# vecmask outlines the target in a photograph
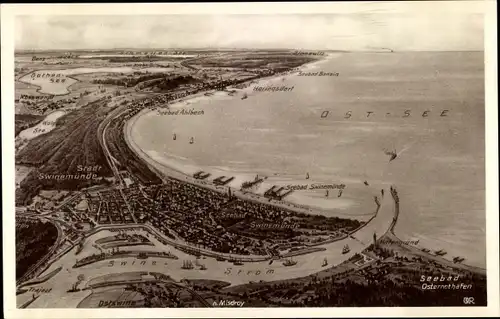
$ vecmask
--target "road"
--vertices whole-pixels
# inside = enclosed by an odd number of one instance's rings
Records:
[[[122,190],[125,186],[125,182],[124,182],[122,177],[111,154],[107,145],[106,138],[106,131],[111,121],[119,117],[129,109],[125,106],[118,106],[104,119],[99,126],[98,131],[98,138],[101,146],[103,150],[107,161],[109,166],[113,171],[114,177],[115,175],[115,180],[119,183],[120,187],[118,188],[121,195],[127,207],[127,208],[135,223],[138,223],[135,215],[129,204],[127,199]]]
[[[254,262],[270,260],[271,256],[257,256],[251,257],[243,255],[239,255],[220,253],[216,252],[206,249],[196,247],[190,244],[174,241],[167,237],[157,230],[152,226],[144,224],[119,224],[117,225],[112,225],[100,226],[96,228],[90,233],[85,236],[89,237],[102,230],[116,229],[139,228],[147,229],[151,233],[160,238],[167,243],[173,247],[188,250],[199,252],[202,256],[203,255],[210,257],[222,257],[226,259],[236,259],[248,262]]]
[[[189,270],[182,269],[182,262],[194,258],[168,245],[157,248],[163,251],[167,249],[180,258],[176,260],[168,260],[167,264],[164,259],[151,257],[145,260],[145,264],[131,262],[136,258],[123,258],[112,267],[109,266],[109,261],[101,261],[87,266],[76,268],[71,267],[77,258],[74,249],[56,261],[44,272],[47,273],[61,266],[70,269],[66,272],[61,272],[39,286],[48,289],[52,288],[51,294],[44,294],[30,307],[74,307],[88,294],[80,294],[74,293],[69,295],[66,291],[75,282],[78,275],[83,275],[89,279],[98,277],[104,274],[119,273],[137,271],[147,271],[163,273],[178,281],[185,279],[197,279],[218,280],[228,282],[232,285],[238,285],[260,280],[269,281],[283,280],[304,277],[318,272],[327,268],[321,265],[324,259],[328,258],[329,267],[338,265],[356,254],[361,252],[371,244],[373,234],[376,233],[380,236],[388,231],[395,216],[394,204],[390,196],[386,196],[382,202],[380,211],[370,224],[360,230],[356,235],[356,239],[349,238],[322,246],[327,250],[295,257],[296,265],[289,267],[283,266],[280,261],[276,261],[270,266],[267,261],[255,262],[247,262],[240,266],[236,266],[229,262],[221,262],[213,258],[207,258],[202,261],[208,270],[203,271],[195,269]],[[108,235],[93,234],[97,237],[87,240],[88,245],[80,255],[89,255],[88,249],[92,249],[91,242],[100,236]],[[18,304],[25,303],[30,296],[24,294],[18,296]],[[344,244],[350,245],[351,251],[345,255],[341,253]],[[122,262],[127,262],[126,266],[122,266]],[[133,228],[135,225],[126,225]],[[160,235],[156,230],[155,235]],[[112,226],[106,228],[117,228]]]
[[[109,150],[106,141],[105,137],[106,131],[112,119],[116,118],[116,115],[120,115],[127,108],[118,106],[100,123],[97,134],[99,142],[104,152],[107,162],[109,166],[113,171],[116,181],[123,187],[124,183]]]

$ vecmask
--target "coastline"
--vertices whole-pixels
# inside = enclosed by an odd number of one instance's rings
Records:
[[[210,187],[206,182],[200,181],[193,178],[181,168],[179,169],[178,165],[169,165],[167,161],[175,161],[169,159],[160,161],[155,158],[137,146],[131,137],[131,130],[137,120],[142,116],[146,115],[155,110],[145,109],[138,113],[127,122],[124,129],[125,139],[130,148],[140,157],[147,162],[149,167],[153,167],[154,171],[161,176],[165,175],[170,176],[174,175],[178,179],[204,187],[206,187],[220,191],[229,189],[229,187],[223,186]],[[236,90],[239,93],[251,90],[254,86],[267,85],[272,83],[282,77],[290,76],[314,67],[329,60],[328,58],[324,58],[304,64],[295,71],[287,74],[281,74],[264,77],[257,80],[250,80],[244,83],[248,86],[242,89]],[[192,101],[200,98],[208,100],[212,99],[216,99],[218,95],[212,96],[204,96],[203,92],[185,97],[171,103],[168,108],[182,108],[188,106]],[[310,214],[322,210],[315,207],[300,208],[302,205],[284,201],[285,208]],[[392,236],[399,241],[401,241],[396,235],[394,230],[396,225],[397,217],[395,217],[389,229],[383,236]],[[436,257],[431,254],[424,253],[418,248],[410,245],[402,244],[401,246],[407,247],[427,256]],[[262,195],[250,193],[250,195],[242,198],[253,201]],[[357,231],[369,224],[377,215],[370,217]],[[469,266],[463,263],[463,266],[472,269],[483,270],[483,268],[475,266]],[[444,258],[439,258],[440,261],[453,263]],[[354,216],[345,216],[348,218],[362,220]],[[219,96],[227,96],[227,92],[222,92]],[[275,201],[272,203],[266,203],[279,206],[281,206]],[[230,171],[230,174],[239,174],[236,172]],[[341,214],[336,216],[345,218]],[[248,85],[248,82],[255,82],[249,85]],[[197,168],[203,169],[201,166]],[[157,166],[161,167],[159,170]]]
[[[441,256],[437,256],[430,253],[424,252],[416,246],[405,243],[406,242],[402,240],[396,235],[395,230],[400,212],[399,199],[396,189],[395,191],[391,191],[391,198],[393,198],[395,215],[393,220],[387,231],[379,240],[388,239],[389,243],[384,245],[391,246],[396,245],[410,251],[414,254],[418,256],[424,256],[432,260],[453,268],[462,269],[484,275],[486,275],[486,269],[481,267],[469,265],[465,263],[455,263]]]
[[[298,67],[291,69],[294,71],[289,71],[266,76],[257,79],[247,80],[240,85],[247,85],[241,89],[229,86],[227,89],[237,91],[234,93],[248,93],[252,92],[254,87],[259,86],[264,86],[278,80],[279,78],[291,76],[298,74],[299,72],[303,72],[315,67],[334,58],[336,54],[330,54],[322,58],[320,58],[314,61],[307,62]],[[222,91],[210,90],[201,92],[184,97],[172,102],[165,107],[170,108],[180,108],[189,105],[194,100],[201,98],[205,100],[213,100],[221,96],[228,96],[228,91]],[[142,116],[154,111],[156,110],[147,109],[148,112],[141,115]],[[208,96],[204,94],[211,91],[212,95]],[[135,115],[138,117],[142,112],[142,111]]]
[[[270,201],[259,194],[242,191],[237,188],[225,185],[226,186],[219,186],[213,185],[203,180],[198,180],[179,169],[173,165],[167,165],[152,157],[139,147],[131,137],[131,131],[135,123],[143,111],[141,111],[136,116],[131,118],[124,126],[124,132],[125,140],[128,146],[157,176],[164,181],[169,178],[173,178],[185,182],[215,191],[220,192],[227,192],[230,188],[234,195],[242,199],[292,210],[299,213],[314,214],[314,213],[321,214],[322,210],[307,206],[293,203],[281,200],[281,201],[274,200]],[[347,216],[339,215],[338,217],[349,219],[358,219],[351,216]],[[374,216],[370,213],[368,221],[372,220]],[[363,225],[369,224],[365,220]]]
[[[215,271],[211,273],[195,272],[181,269],[180,267],[184,254],[179,252],[182,256],[177,260],[173,260],[169,262],[171,271],[168,273],[175,280],[179,281],[183,279],[193,279],[220,280],[230,284],[225,288],[235,287],[247,284],[251,284],[257,280],[261,280],[270,283],[278,283],[281,281],[287,281],[302,280],[320,272],[329,271],[330,268],[334,268],[353,256],[353,252],[344,256],[337,251],[337,257],[327,250],[326,254],[332,266],[326,268],[320,267],[320,263],[323,257],[318,255],[326,255],[322,252],[315,252],[302,256],[298,256],[294,259],[300,263],[296,266],[290,267],[284,267],[277,263],[272,266],[267,266],[267,262],[246,263],[242,266],[238,267],[233,267],[229,262],[218,262],[211,259],[207,259],[203,262],[211,269],[217,267]],[[388,217],[395,219],[397,218],[396,212],[397,206],[390,196],[386,196],[382,203],[382,207],[385,208],[381,213],[391,212]],[[82,267],[79,272],[70,272],[71,276],[69,282],[75,282],[77,274],[83,272],[87,278],[94,278],[95,274],[92,267]],[[147,267],[153,271],[164,271],[163,263],[160,258],[150,257],[150,259],[158,262],[157,267],[149,262]],[[131,272],[144,270],[144,266],[137,265],[129,265],[126,271]],[[252,273],[261,272],[260,277],[250,276],[240,276],[240,272],[247,273]],[[47,284],[49,288],[54,285],[58,277],[54,276],[48,280]],[[385,234],[391,234],[391,229],[387,219],[386,221],[385,228]],[[20,304],[28,301],[26,295],[20,295],[19,302]],[[97,262],[101,267],[108,264],[105,260]],[[133,258],[121,258],[125,262],[132,262]],[[400,245],[396,245],[401,249],[408,250]],[[42,302],[47,302],[47,299],[42,298]],[[76,258],[71,255],[68,260]],[[439,262],[442,263],[443,259],[439,257]],[[62,291],[58,293],[62,295],[66,292]],[[367,234],[369,238],[372,234]],[[342,245],[337,245],[339,249]]]
[[[163,106],[157,106],[150,108],[145,108],[129,119],[125,125],[124,130],[125,139],[130,148],[136,152],[141,157],[147,157],[149,162],[153,161],[168,170],[162,174],[173,174],[179,179],[184,180],[188,179],[192,183],[203,186],[205,182],[192,178],[192,174],[201,170],[216,175],[232,176],[236,178],[227,185],[233,190],[239,190],[239,185],[254,178],[259,172],[244,170],[240,171],[226,167],[208,166],[202,166],[176,160],[174,155],[163,156],[154,154],[139,147],[132,137],[133,127],[140,118],[162,110],[177,110],[189,107],[193,102],[202,101],[211,101],[224,98],[235,99],[240,94],[252,92],[253,88],[257,86],[263,86],[271,84],[283,77],[288,77],[313,68],[334,58],[337,54],[332,54],[320,59],[303,64],[289,72],[267,76],[257,79],[249,80],[243,83],[246,87],[239,89],[228,87],[228,90],[235,90],[234,94],[229,96],[228,91],[218,91],[214,90],[199,92],[173,101]],[[302,212],[311,213],[313,210],[324,216],[330,216],[367,221],[372,217],[372,213],[355,215],[343,212],[356,203],[349,199],[343,199],[332,201],[318,201],[316,197],[300,194],[294,191],[289,197],[279,202],[284,207],[292,207]],[[261,191],[246,193],[258,197],[262,197],[263,188],[269,188],[276,184],[279,188],[283,184],[294,184],[303,182],[302,179],[292,174],[283,176],[275,174],[268,177],[259,187]],[[212,92],[211,96],[205,96],[206,92]],[[322,180],[310,181],[322,184]],[[228,187],[216,187],[222,189],[227,191]],[[158,169],[152,169],[157,173]],[[289,198],[296,199],[297,200],[288,200]],[[320,192],[325,190],[314,190]],[[274,204],[279,203],[274,200]]]
[[[250,194],[261,195],[268,189],[275,185],[278,187],[305,183],[304,176],[295,173],[275,174],[257,169],[245,168],[240,169],[236,167],[207,166],[199,165],[186,158],[178,158],[172,154],[161,154],[154,151],[145,150],[141,148],[139,152],[141,157],[147,156],[154,161],[179,175],[183,180],[185,176],[191,177],[195,172],[204,171],[214,176],[230,176],[235,178],[227,185],[239,190],[241,183],[253,180],[256,175],[268,177]],[[131,127],[142,118],[150,116],[162,116],[161,112],[177,112],[188,109],[194,102],[201,102],[205,105],[210,105],[212,101],[225,101],[239,98],[243,94],[248,94],[249,98],[254,87],[276,84],[281,85],[281,78],[293,76],[301,72],[316,68],[320,65],[329,61],[338,55],[333,54],[305,64],[290,72],[263,77],[257,80],[252,79],[243,83],[246,87],[238,89],[229,87],[228,90],[234,90],[233,95],[228,91],[218,91],[210,90],[212,95],[206,96],[204,91],[180,98],[167,104],[156,106],[142,110],[129,119],[126,125]],[[359,213],[355,210],[360,210],[360,204],[355,197],[348,197],[338,198],[334,195],[330,198],[324,198],[324,189],[311,189],[307,192],[295,191],[281,201],[286,207],[292,206],[302,211],[311,213],[313,210],[322,215],[330,217],[337,217],[367,221],[372,217],[372,213]],[[128,127],[125,132],[127,143],[132,144],[133,148],[138,148],[133,138],[136,133]],[[319,175],[306,182],[310,184],[322,184],[329,183],[328,178]],[[365,210],[372,203],[366,199],[363,203],[361,209]],[[194,112],[202,112],[207,108],[198,106]],[[360,188],[355,185],[355,192],[359,192]],[[192,180],[197,184],[203,184],[198,180]]]
[[[310,251],[311,247],[307,247],[309,251],[306,253],[295,257],[298,263],[298,267],[288,267],[284,268],[285,272],[279,276],[267,277],[262,279],[269,281],[291,278],[316,273],[324,268],[321,266],[323,259],[328,258],[333,266],[338,265],[353,256],[354,254],[362,252],[370,244],[373,233],[385,233],[394,215],[393,211],[389,209],[383,209],[380,213],[380,206],[378,205],[377,210],[375,214],[370,214],[370,219],[348,235],[334,240],[329,240],[313,246],[322,249],[318,251]],[[172,178],[206,188],[221,192],[227,190],[228,186],[216,186],[209,184],[205,181],[197,180],[174,167],[160,163],[153,158],[135,144],[134,140],[130,138],[130,134],[135,122],[141,116],[150,112],[150,110],[143,110],[124,124],[124,131],[125,141],[131,150],[154,172],[163,180]],[[237,190],[233,194],[237,197],[252,201],[261,202],[263,197],[255,194],[249,195]],[[244,268],[251,270],[263,266],[266,261],[261,262],[245,263]],[[233,285],[242,284],[250,281],[250,279],[241,281],[243,278],[226,278]],[[341,254],[342,249],[346,243],[353,249],[347,254]],[[290,207],[289,204],[282,207],[296,211],[300,211],[298,208]],[[280,206],[280,203],[274,202],[270,204],[266,199],[264,204],[268,204]],[[309,214],[314,210],[310,208],[302,211]]]

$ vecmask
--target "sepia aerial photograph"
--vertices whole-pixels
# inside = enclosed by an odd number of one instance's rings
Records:
[[[15,227],[9,240],[15,244],[15,260],[3,260],[15,269],[16,309],[100,308],[465,307],[488,307],[486,208],[485,6],[482,1],[332,3],[325,12],[283,13],[169,12],[116,14],[108,10],[100,14],[70,13],[19,14],[13,17],[13,107],[15,194]]]

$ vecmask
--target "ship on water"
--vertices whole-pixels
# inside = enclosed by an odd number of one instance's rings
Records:
[[[454,257],[453,260],[454,263],[460,263],[464,261],[465,259],[465,258],[458,256],[456,257]]]
[[[322,267],[324,267],[328,265],[328,263],[327,258],[324,258],[322,265]]]
[[[194,143],[194,139],[192,136],[190,139],[190,142],[188,143],[193,144]]]
[[[182,267],[180,268],[185,269],[189,270],[194,268],[194,267],[191,261],[187,260],[184,260],[183,263]]]
[[[242,100],[249,98],[247,97],[249,96],[245,93],[241,99]]]
[[[384,153],[389,156],[390,156],[389,162],[393,161],[394,160],[398,157],[398,152],[397,154],[396,150],[391,151],[385,150],[384,149]]]
[[[342,250],[342,254],[346,254],[346,253],[350,252],[350,249],[348,245],[345,245]]]
[[[208,268],[206,266],[202,264],[200,267],[200,270],[205,270]]]
[[[148,259],[148,257],[149,257],[146,253],[142,252],[138,254],[137,259]]]
[[[292,259],[288,259],[284,261],[283,264],[283,265],[288,267],[289,266],[293,266],[297,264],[297,261],[295,261]]]
[[[193,176],[195,179],[199,179],[202,180],[207,178],[211,175],[210,173],[206,173],[203,171],[199,171],[195,173],[194,172]]]
[[[443,256],[447,254],[447,252],[445,250],[441,249],[442,250],[435,251],[435,255],[438,256]]]
[[[247,181],[243,182],[241,186],[241,190],[243,190],[250,189],[255,187],[259,184],[261,184],[264,180],[264,178],[259,178],[259,175],[256,175],[255,179],[252,181]]]
[[[233,263],[233,265],[240,266],[244,264],[239,260],[234,260]]]

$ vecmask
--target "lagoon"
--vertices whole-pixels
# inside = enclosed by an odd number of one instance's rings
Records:
[[[36,91],[41,93],[53,95],[64,95],[69,93],[69,87],[79,81],[72,77],[83,74],[100,73],[131,73],[135,72],[148,73],[172,72],[172,68],[164,68],[158,67],[144,68],[122,67],[112,67],[90,68],[82,67],[84,68],[56,69],[51,69],[37,70],[29,73],[19,78],[19,81],[25,83],[35,85],[41,88]]]

